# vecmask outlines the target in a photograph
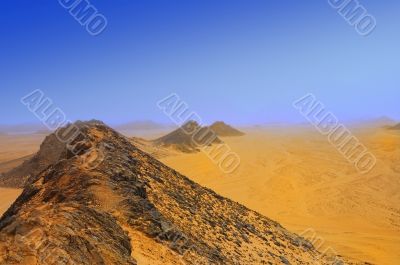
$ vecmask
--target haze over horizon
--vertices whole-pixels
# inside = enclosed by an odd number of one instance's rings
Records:
[[[141,126],[145,127],[145,122],[151,124],[155,128],[144,128],[141,130],[157,130],[158,125],[160,129],[165,129],[167,130],[179,126],[170,120],[157,121],[149,120],[134,120],[123,122],[112,123],[101,120],[111,127],[118,129],[131,126],[139,128]],[[261,122],[256,122],[230,123],[220,119],[215,119],[210,122],[204,122],[200,124],[205,126],[213,124],[215,122],[222,121],[230,125],[245,127],[277,125],[282,126],[299,126],[303,125],[312,127],[313,125],[308,121],[303,118],[305,120],[291,121],[283,121],[273,120]],[[21,132],[40,132],[48,129],[45,122],[37,121],[33,121],[31,122],[9,123],[0,123],[0,132],[12,132],[14,128]],[[363,119],[340,120],[339,123],[342,123],[346,125],[360,125],[364,124],[367,125],[376,123],[378,126],[393,125],[399,122],[399,121],[387,116],[382,116],[378,117],[374,117]],[[90,118],[86,120],[79,119],[70,121],[73,122],[79,121],[100,120],[95,118]],[[65,122],[62,126],[66,124]]]
[[[384,115],[400,121],[399,96],[400,77],[397,72],[400,65],[398,27],[400,20],[398,14],[400,3],[394,0],[382,2],[367,0],[361,2],[377,20],[377,29],[368,37],[359,36],[327,2],[300,3],[296,1],[267,1],[257,0],[242,4],[238,0],[168,1],[120,1],[119,5],[95,0],[90,2],[109,20],[104,33],[94,37],[88,34],[56,0],[39,4],[29,1],[2,1],[3,14],[0,18],[1,41],[0,46],[0,114],[2,124],[37,123],[37,118],[20,103],[20,98],[36,89],[40,89],[72,120],[100,119],[113,125],[136,120],[152,120],[158,122],[170,121],[156,106],[156,102],[172,93],[176,93],[189,104],[190,110],[197,112],[206,123],[222,120],[232,124],[253,124],[269,122],[305,122],[304,118],[292,106],[292,102],[310,92],[315,94],[341,121],[376,118]]]

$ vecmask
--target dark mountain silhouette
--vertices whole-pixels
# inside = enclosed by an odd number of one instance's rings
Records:
[[[244,133],[223,122],[221,121],[217,121],[210,126],[210,129],[214,131],[218,136],[222,137],[239,136],[243,136],[244,134]]]
[[[400,123],[397,124],[393,126],[390,126],[389,129],[392,130],[400,130]]]
[[[41,152],[48,149],[56,158],[45,158],[49,165],[39,173],[31,174],[22,194],[0,220],[0,264],[132,264],[140,264],[139,260],[148,264],[311,264],[317,261],[321,264],[343,264],[333,262],[334,257],[321,254],[306,240],[286,230],[277,223],[241,205],[223,197],[195,183],[132,145],[128,139],[98,121],[76,123],[82,133],[67,144],[55,144],[52,135],[42,143]],[[76,146],[80,152],[72,152],[68,146]],[[46,145],[56,145],[54,149]]]
[[[195,152],[199,151],[199,147],[205,145],[222,143],[222,141],[218,138],[216,134],[211,131],[208,127],[201,127],[197,122],[193,121],[189,121],[179,128],[166,135],[154,140],[154,144],[155,143],[162,146],[170,146],[184,152]]]
[[[38,123],[23,123],[25,124],[7,125],[0,125],[0,133],[11,134],[29,134],[39,132],[51,133],[51,132],[45,125]]]

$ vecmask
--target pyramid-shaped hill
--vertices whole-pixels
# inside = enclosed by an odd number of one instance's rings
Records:
[[[201,127],[197,122],[193,121],[189,121],[181,127],[171,132],[166,135],[154,140],[155,144],[163,146],[168,146],[173,147],[181,151],[186,152],[196,152],[199,150],[199,146],[213,144],[218,144],[223,142],[215,134],[206,127]]]
[[[245,135],[244,133],[223,122],[221,121],[217,121],[210,126],[210,129],[214,131],[218,136],[222,137],[226,137],[241,136]]]
[[[167,264],[316,264],[332,264],[334,257],[320,254],[308,241],[286,230],[277,223],[237,203],[218,195],[212,191],[197,184],[135,147],[123,136],[98,121],[74,124],[80,129],[80,136],[72,139],[62,148],[61,157],[39,173],[31,176],[22,194],[0,220],[0,264]],[[78,148],[79,152],[72,152],[71,146]]]

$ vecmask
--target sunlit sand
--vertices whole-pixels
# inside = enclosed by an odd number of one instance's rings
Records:
[[[0,173],[3,173],[21,164],[24,160],[29,159],[32,154],[38,151],[40,143],[44,139],[45,135],[43,134],[36,134],[32,135],[0,135]],[[0,216],[6,211],[21,193],[23,189],[14,189],[0,188]]]
[[[12,189],[0,188],[0,216],[6,211],[21,193],[23,191],[20,189]]]
[[[247,136],[222,139],[241,157],[241,164],[237,171],[230,175],[224,175],[214,163],[203,153],[187,154],[162,158],[163,162],[200,183],[214,190],[218,193],[241,203],[279,222],[290,230],[300,233],[308,229],[315,231],[315,237],[321,238],[321,251],[329,247],[343,255],[378,264],[396,264],[400,259],[400,193],[400,136],[399,132],[380,129],[353,129],[353,133],[373,152],[378,161],[375,167],[370,173],[362,175],[322,136],[312,128],[298,127],[274,127],[261,129],[246,130]]]

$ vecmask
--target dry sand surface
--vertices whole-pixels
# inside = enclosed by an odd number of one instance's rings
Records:
[[[313,128],[297,127],[268,128],[247,130],[247,136],[222,139],[241,157],[241,165],[233,174],[225,175],[202,153],[165,157],[162,161],[197,182],[214,190],[218,193],[241,203],[277,221],[290,230],[300,233],[310,229],[305,236],[312,239],[319,238],[317,245],[324,244],[318,248],[322,251],[331,246],[339,254],[378,264],[400,264],[400,133],[381,129],[357,129],[353,128],[352,132],[370,149],[377,158],[377,165],[370,173],[362,175],[327,141],[326,137],[318,134]]]
[[[21,194],[22,190],[18,189],[14,189],[0,188],[0,216],[7,210],[20,194]]]
[[[0,135],[0,173],[5,172],[19,165],[25,160],[29,159],[32,154],[38,151],[40,144],[46,136],[45,134],[35,134],[31,135]],[[12,189],[0,188],[0,216],[7,210],[20,194],[21,194],[22,190],[18,189]]]
[[[9,170],[23,162],[23,160],[27,159],[33,154],[38,151],[41,143],[45,139],[46,134],[34,134],[30,135],[24,134],[19,135],[0,135],[0,173],[5,172]]]

